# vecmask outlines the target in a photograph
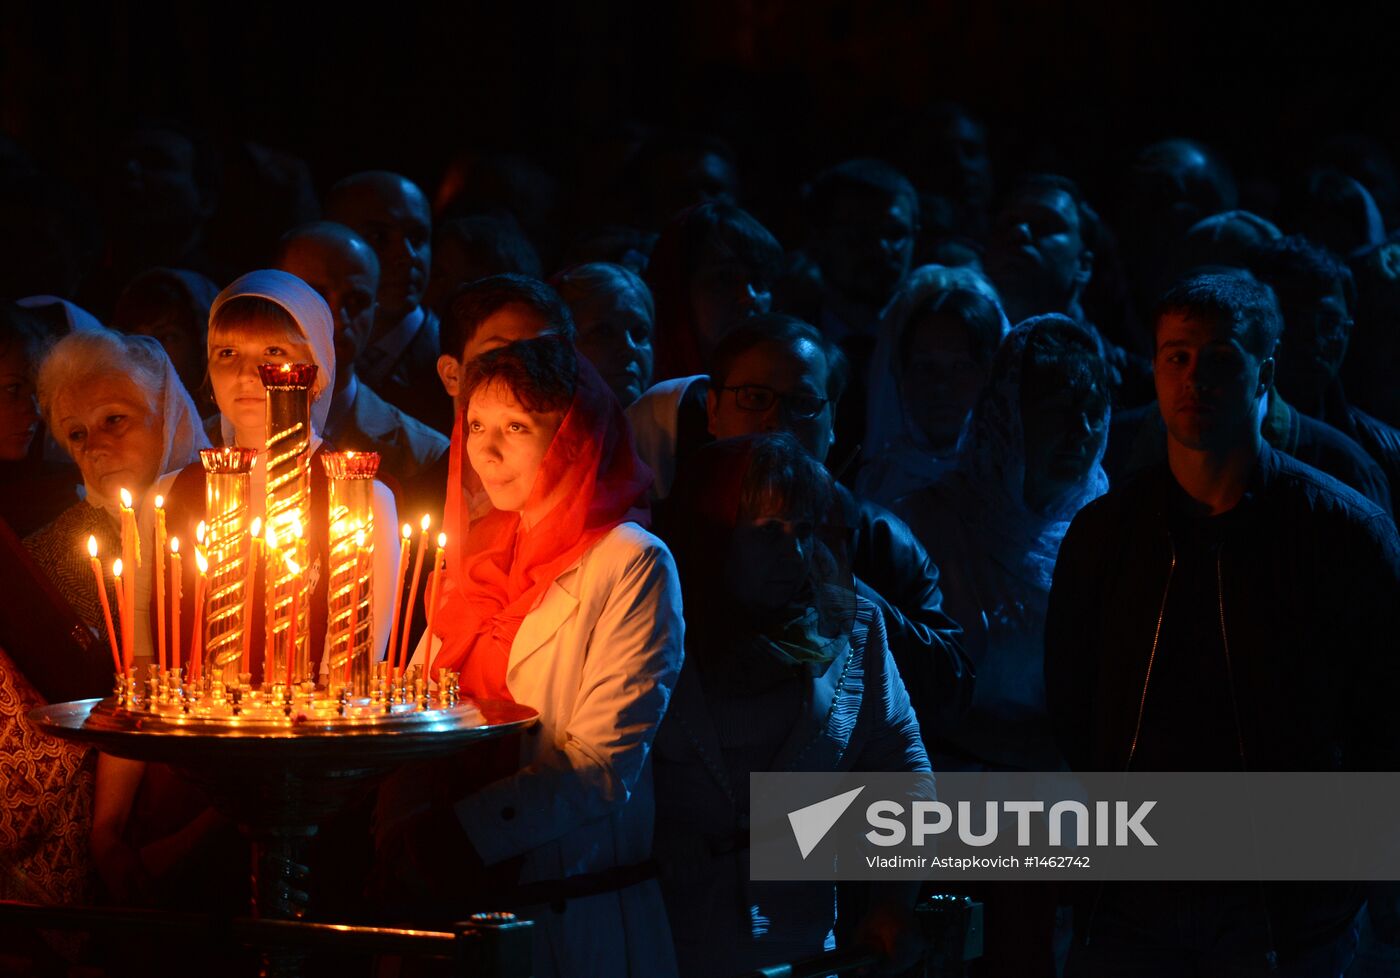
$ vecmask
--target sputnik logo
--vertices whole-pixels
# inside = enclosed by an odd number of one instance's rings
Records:
[[[863,790],[862,786],[788,813],[788,818],[798,844],[801,856],[804,860],[817,846]]]

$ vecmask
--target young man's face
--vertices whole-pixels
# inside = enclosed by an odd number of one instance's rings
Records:
[[[1160,409],[1170,437],[1180,445],[1197,451],[1220,452],[1248,444],[1257,432],[1259,399],[1272,381],[1273,359],[1263,359],[1246,349],[1234,328],[1218,326],[1171,311],[1161,316],[1157,321],[1154,379]]]
[[[461,387],[459,383],[464,366],[485,353],[517,341],[537,338],[551,332],[550,327],[542,315],[527,305],[510,303],[485,318],[466,342],[459,358],[444,351],[438,362],[438,372],[447,393],[453,398],[457,412],[465,411],[466,405],[460,398]]]

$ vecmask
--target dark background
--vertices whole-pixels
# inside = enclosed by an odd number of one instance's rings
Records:
[[[1051,166],[1079,179],[1094,194],[1145,141],[1168,135],[1193,135],[1217,145],[1247,184],[1252,172],[1286,170],[1324,133],[1356,127],[1379,137],[1392,149],[1397,87],[1392,32],[1385,28],[1386,7],[1276,6],[1254,14],[1227,3],[1196,7],[1160,2],[1011,2],[992,0],[866,3],[843,0],[594,0],[579,4],[482,3],[318,6],[286,1],[277,4],[23,3],[5,5],[0,76],[0,129],[78,189],[91,187],[110,135],[138,113],[190,119],[218,139],[252,139],[305,158],[319,187],[366,166],[400,169],[431,190],[453,153],[467,149],[524,152],[568,185],[580,146],[623,119],[717,133],[732,142],[739,159],[744,202],[763,217],[821,165],[854,153],[879,153],[898,133],[900,115],[935,98],[961,100],[987,120],[998,167]]]

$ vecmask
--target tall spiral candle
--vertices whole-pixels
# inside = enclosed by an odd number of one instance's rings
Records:
[[[373,519],[372,506],[373,484],[380,458],[377,453],[347,452],[322,454],[321,461],[329,481],[330,574],[328,594],[329,686],[334,691],[348,684],[354,696],[368,696],[373,625],[371,612],[372,600]]]
[[[309,567],[308,542],[302,528],[309,525],[310,483],[311,394],[318,370],[315,364],[262,364],[258,370],[266,392],[266,495],[265,524],[279,549],[267,552],[265,565],[269,582],[269,632],[273,640],[270,682],[276,677],[291,676],[294,684],[309,678],[309,580],[305,574],[291,572],[290,566]],[[294,609],[300,619],[294,629],[290,624]],[[294,590],[300,599],[293,602]]]
[[[251,472],[257,453],[252,448],[223,447],[203,450],[199,454],[206,474],[205,546],[210,567],[206,600],[204,672],[211,682],[237,686],[244,641],[245,615],[245,595],[248,584],[248,525]]]

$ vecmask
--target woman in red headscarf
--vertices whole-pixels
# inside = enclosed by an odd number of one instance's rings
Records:
[[[620,406],[600,377],[565,341],[553,336],[513,343],[477,358],[464,379],[467,406],[455,422],[446,513],[447,569],[434,622],[432,669],[460,672],[463,693],[481,699],[510,699],[537,708],[541,721],[516,743],[501,768],[479,755],[456,763],[476,784],[445,799],[440,786],[429,814],[393,821],[410,806],[403,784],[381,801],[380,877],[391,898],[409,890],[439,915],[469,909],[514,909],[534,919],[536,975],[671,975],[675,970],[665,916],[650,863],[653,806],[649,748],[681,664],[683,639],[679,582],[669,550],[645,529],[650,473],[635,454]],[[470,463],[493,506],[485,515],[471,519],[461,483]],[[499,870],[519,867],[510,881]]]

